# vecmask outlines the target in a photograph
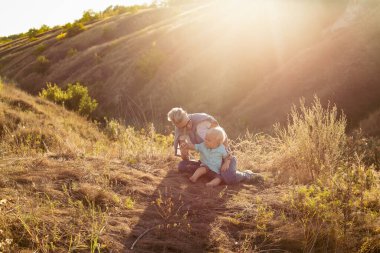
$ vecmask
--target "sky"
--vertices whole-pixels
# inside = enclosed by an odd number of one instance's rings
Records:
[[[62,25],[80,18],[85,10],[91,9],[97,12],[102,11],[111,5],[121,5],[128,6],[138,4],[151,3],[151,0],[0,0],[0,37],[26,32],[31,28],[39,28],[44,24],[49,26]]]

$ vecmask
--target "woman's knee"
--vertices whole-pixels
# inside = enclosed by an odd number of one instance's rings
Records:
[[[188,162],[184,160],[180,162],[177,167],[179,172],[184,172],[186,169],[187,163]]]

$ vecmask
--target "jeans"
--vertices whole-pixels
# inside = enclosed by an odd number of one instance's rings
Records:
[[[235,157],[232,157],[229,167],[225,172],[221,172],[221,174],[223,181],[227,184],[236,184],[243,180],[245,178],[245,174],[241,172],[236,170],[237,165],[237,161]],[[179,172],[183,172],[194,173],[196,169],[200,167],[201,163],[200,161],[192,160],[183,160],[178,164],[178,168]]]

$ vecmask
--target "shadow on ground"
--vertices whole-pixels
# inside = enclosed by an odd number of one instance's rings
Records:
[[[215,224],[214,223],[218,214],[226,210],[226,204],[228,200],[238,192],[241,186],[229,186],[223,185],[213,188],[206,187],[207,178],[201,178],[197,183],[193,184],[188,180],[189,174],[179,173],[175,167],[171,166],[166,174],[160,183],[156,188],[153,194],[146,197],[149,204],[140,217],[137,223],[133,226],[126,243],[127,252],[204,252],[217,251],[221,243],[215,244],[211,238]]]

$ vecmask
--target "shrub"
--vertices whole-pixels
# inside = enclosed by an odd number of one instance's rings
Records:
[[[67,34],[66,32],[61,32],[60,34],[56,36],[57,41],[58,40],[61,40],[65,38],[66,38]]]
[[[302,227],[304,232],[304,252],[311,252],[317,247],[323,246],[331,251],[336,251],[336,249],[344,249],[344,252],[354,252],[351,250],[360,248],[360,238],[354,238],[353,235],[358,234],[363,230],[367,230],[365,234],[371,234],[371,229],[365,229],[365,225],[372,224],[379,214],[378,212],[380,205],[378,194],[379,194],[376,175],[373,169],[365,166],[359,160],[353,164],[347,164],[338,168],[333,178],[327,184],[318,182],[308,186],[301,186],[296,188],[290,196],[288,205],[292,210],[295,217]],[[328,237],[328,241],[322,239]],[[318,244],[327,244],[325,245],[316,245]],[[371,196],[378,196],[374,198]]]
[[[47,88],[42,89],[42,90],[39,94],[40,97],[45,98],[55,103],[63,105],[64,103],[68,98],[67,94],[66,92],[61,90],[61,88],[56,85],[58,84],[47,83]]]
[[[80,113],[80,114],[84,116],[88,115],[93,111],[95,110],[98,104],[96,100],[91,98],[88,93],[88,88],[84,86],[83,86],[79,83],[75,83],[77,84],[68,84],[68,87],[66,92],[68,97],[67,101],[67,105],[68,109],[74,110]]]
[[[97,101],[95,99],[91,99],[91,97],[87,94],[81,98],[78,111],[80,115],[86,116],[90,115],[96,108],[98,105]]]
[[[118,140],[122,131],[123,131],[123,127],[117,120],[113,119],[109,120],[106,118],[105,119],[106,125],[104,129],[105,134],[107,135],[109,139],[114,140],[112,141]]]
[[[52,29],[48,26],[44,24],[38,29],[38,34],[40,34],[48,31]]]
[[[100,19],[100,14],[97,13],[92,10],[88,10],[84,12],[81,19],[79,19],[79,22],[84,23],[90,22]]]
[[[38,63],[42,64],[49,63],[49,61],[45,56],[41,55],[36,58],[36,59]]]
[[[45,56],[41,55],[36,58],[37,65],[36,66],[36,71],[40,73],[44,73],[48,70],[50,63],[50,62]]]
[[[29,29],[27,33],[26,33],[30,40],[31,39],[33,38],[38,34],[38,30],[34,28],[30,28],[32,29]]]
[[[38,45],[35,50],[35,53],[39,55],[40,54],[44,51],[45,51],[47,47],[46,46],[44,43],[42,43]]]
[[[84,25],[80,22],[75,22],[74,24],[70,25],[69,26],[67,29],[67,37],[72,37],[84,31],[85,30]]]
[[[70,48],[67,52],[67,56],[71,57],[77,54],[78,50],[77,52],[77,49],[73,48]]]
[[[0,92],[1,92],[3,88],[3,84],[1,82],[1,78],[0,81]]]
[[[83,116],[87,116],[91,114],[96,108],[98,104],[96,100],[91,98],[88,93],[88,88],[84,86],[79,83],[74,84],[69,84],[65,92],[55,84],[47,83],[47,88],[42,90],[39,94],[40,97],[45,98],[56,103],[64,105],[69,109],[77,112]]]
[[[7,37],[0,37],[0,44],[3,44],[4,42],[4,44],[9,42],[13,40]]]
[[[107,7],[101,14],[102,17],[108,17],[118,15],[129,12],[132,13],[136,13],[138,10],[143,9],[148,7],[146,5],[142,5],[124,6],[118,5],[112,6]]]
[[[336,105],[332,107],[329,105],[325,110],[322,106],[319,99],[316,96],[313,103],[310,108],[305,106],[305,101],[301,98],[299,111],[294,105],[289,118],[287,127],[282,129],[279,125],[275,125],[275,131],[278,143],[280,157],[277,161],[277,166],[284,172],[292,171],[288,175],[293,174],[298,182],[305,182],[317,179],[321,175],[328,177],[334,175],[335,170],[340,164],[344,151],[346,143],[346,136],[345,132],[346,124],[346,120],[344,115],[338,116]]]

